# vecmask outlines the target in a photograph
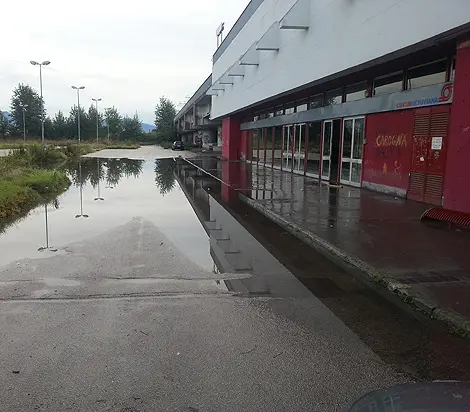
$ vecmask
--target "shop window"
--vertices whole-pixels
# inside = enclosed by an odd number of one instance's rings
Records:
[[[366,98],[367,94],[367,83],[366,81],[351,85],[346,87],[346,102],[354,101]]]
[[[402,71],[377,78],[374,81],[374,95],[381,95],[388,94],[401,91],[403,90],[403,72]]]
[[[341,104],[342,102],[342,89],[335,89],[337,90],[333,90],[326,93],[326,104],[327,106]]]
[[[311,97],[309,107],[311,109],[315,109],[321,107],[323,107],[324,98],[323,94],[318,94]]]
[[[443,83],[446,81],[447,65],[447,60],[441,60],[429,64],[423,65],[409,69],[408,74],[408,89],[414,89],[435,84]]]

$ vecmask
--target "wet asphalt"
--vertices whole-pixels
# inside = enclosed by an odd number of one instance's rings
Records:
[[[0,236],[0,366],[1,374],[0,411],[339,411],[368,391],[414,380],[464,378],[464,372],[445,356],[450,348],[460,355],[465,347],[422,325],[420,320],[363,285],[346,269],[317,255],[242,204],[223,205],[217,184],[171,161],[154,159],[172,156],[171,151],[148,147],[132,151],[115,151],[95,154],[68,168],[73,185],[53,203],[33,210],[28,216],[2,229]]]

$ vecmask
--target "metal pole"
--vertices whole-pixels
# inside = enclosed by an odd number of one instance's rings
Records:
[[[41,136],[42,150],[44,153],[44,147],[45,143],[44,140],[44,107],[43,96],[42,77],[42,64],[39,64],[40,72],[40,87],[41,107]]]
[[[81,140],[80,135],[80,107],[79,92],[79,88],[77,88],[77,92],[78,110],[78,116],[77,114],[78,120],[78,142],[80,145]]]
[[[96,124],[97,140],[97,145],[99,142],[99,123],[98,106],[98,98],[96,101]]]
[[[25,117],[25,110],[24,106],[22,107],[23,111],[23,128],[24,142],[26,142],[26,134]]]
[[[108,115],[107,128],[107,133],[108,135],[107,134],[108,145],[110,141],[110,136],[109,121],[109,117]]]

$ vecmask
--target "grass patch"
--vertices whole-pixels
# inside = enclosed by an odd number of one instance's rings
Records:
[[[91,152],[108,148],[117,149],[136,149],[140,147],[140,145],[132,141],[111,141],[107,144],[107,140],[104,139],[98,143],[92,140],[82,141],[79,146],[77,140],[45,140],[45,147],[63,148],[69,146],[75,146],[80,147],[81,154],[85,154]],[[26,143],[22,140],[7,140],[5,141],[0,141],[0,149],[19,149],[34,146],[41,147],[41,140],[26,140]]]
[[[26,213],[32,208],[43,202],[49,201],[67,188],[70,183],[65,173],[54,168],[68,159],[62,151],[52,148],[42,152],[33,147],[29,147],[16,150],[11,154],[0,159],[0,232],[6,221]]]

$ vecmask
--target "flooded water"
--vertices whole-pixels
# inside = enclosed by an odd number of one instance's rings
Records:
[[[245,296],[300,297],[313,294],[348,328],[355,334],[386,364],[414,379],[421,380],[448,379],[470,380],[470,364],[468,342],[450,335],[446,331],[373,285],[365,285],[354,273],[321,255],[289,234],[248,206],[237,201],[237,192],[231,192],[218,181],[199,171],[183,160],[163,159],[153,161],[121,159],[83,158],[80,162],[69,166],[68,171],[72,184],[69,189],[50,204],[38,207],[25,217],[3,229],[0,239],[0,267],[24,258],[39,258],[67,253],[66,245],[103,234],[136,218],[142,218],[154,224],[182,254],[202,269],[214,273],[231,273],[231,277],[222,281],[200,280],[221,289]],[[130,278],[124,280],[108,279],[108,283],[116,282],[123,288],[137,284],[141,287],[158,283],[163,287],[168,280],[150,278],[145,280]],[[55,287],[59,281],[52,275],[42,281]],[[185,290],[187,279],[178,279],[180,290]],[[62,279],[65,283],[75,281]]]
[[[0,238],[0,266],[24,258],[41,258],[46,253],[61,253],[60,246],[98,235],[127,222],[135,216],[143,217],[156,225],[181,252],[202,268],[212,270],[213,263],[209,253],[208,237],[195,215],[182,190],[178,188],[173,175],[173,160],[146,161],[142,160],[83,158],[80,163],[69,166],[68,171],[72,184],[68,190],[51,203],[34,209],[29,215],[6,228]],[[53,248],[59,248],[58,252],[38,251],[48,245]]]

